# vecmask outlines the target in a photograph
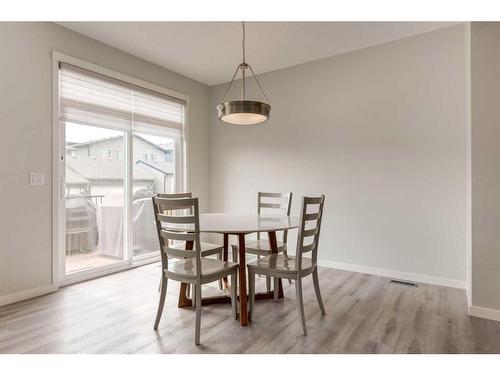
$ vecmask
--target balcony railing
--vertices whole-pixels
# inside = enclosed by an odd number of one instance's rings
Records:
[[[104,195],[67,195],[66,194],[65,199],[75,199],[82,198],[92,200],[96,206],[99,203],[103,204],[102,203]]]

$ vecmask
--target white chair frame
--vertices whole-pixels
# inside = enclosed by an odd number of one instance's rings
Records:
[[[198,198],[179,198],[173,199],[157,197],[153,197],[153,206],[161,253],[162,269],[162,279],[159,304],[154,329],[158,329],[165,301],[168,279],[174,280],[183,283],[193,284],[196,313],[195,340],[197,346],[200,342],[202,295],[202,285],[216,281],[228,276],[231,276],[231,297],[233,318],[237,320],[237,276],[238,264],[212,259],[203,258],[201,254],[201,247],[199,217]],[[185,241],[186,245],[184,250],[178,247],[174,248],[169,245],[174,241]],[[181,258],[169,265],[169,257]],[[189,212],[189,215],[176,215],[182,213]]]
[[[213,243],[202,242],[202,250],[203,248],[202,255],[203,257],[207,256],[216,255],[218,260],[223,260],[223,248],[221,245],[211,244]],[[192,198],[192,192],[183,192],[181,193],[157,194],[156,196],[160,198],[175,199]],[[223,281],[218,279],[218,285],[220,290],[223,290]],[[188,284],[187,295],[190,296],[190,284]],[[161,289],[161,279],[160,281],[159,290]]]
[[[249,318],[252,319],[254,311],[255,301],[255,274],[261,274],[267,276],[272,277],[276,280],[282,278],[290,278],[295,280],[298,313],[301,323],[303,334],[307,335],[303,302],[302,283],[302,279],[312,273],[316,297],[322,314],[324,315],[325,311],[320,291],[317,264],[317,256],[322,217],[325,197],[323,195],[319,197],[303,197],[300,224],[297,242],[296,257],[289,257],[284,254],[272,254],[263,259],[259,259],[248,264],[249,284]],[[308,207],[313,205],[318,205],[318,211],[313,213],[308,212]],[[313,236],[313,241],[305,246],[304,240]],[[312,252],[311,258],[304,258],[303,254]],[[316,223],[311,227],[311,221]],[[277,301],[277,296],[275,292],[275,301]]]

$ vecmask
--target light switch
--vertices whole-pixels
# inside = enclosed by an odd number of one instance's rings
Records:
[[[42,172],[30,172],[30,185],[33,186],[41,186],[45,184],[45,174]]]

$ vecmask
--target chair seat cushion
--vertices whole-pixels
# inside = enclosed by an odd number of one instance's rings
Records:
[[[291,256],[286,256],[283,254],[271,254],[265,257],[259,258],[248,263],[248,267],[253,269],[258,274],[260,270],[266,274],[270,273],[275,274],[277,273],[282,274],[288,274],[296,272],[296,258]],[[302,272],[307,271],[312,271],[316,265],[313,262],[311,258],[302,257]]]
[[[221,260],[206,258],[202,258],[201,261],[202,275],[202,279],[204,279],[228,275],[232,273],[238,266],[236,263],[220,261]],[[196,278],[196,260],[193,258],[187,258],[174,261],[168,263],[168,267],[165,270],[167,277],[176,275],[183,278],[194,279]]]
[[[210,255],[217,254],[222,250],[222,246],[220,245],[205,242],[201,242],[201,250],[202,256],[206,256]],[[178,243],[168,246],[171,248],[182,250],[186,249],[185,248],[185,243],[181,242],[182,243]]]

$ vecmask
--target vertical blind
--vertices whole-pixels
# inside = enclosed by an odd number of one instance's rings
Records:
[[[173,137],[178,139],[182,138],[185,115],[185,101],[131,84],[66,63],[60,63],[59,70],[59,79],[60,109],[59,118],[63,121],[101,127],[123,131],[138,131]]]

